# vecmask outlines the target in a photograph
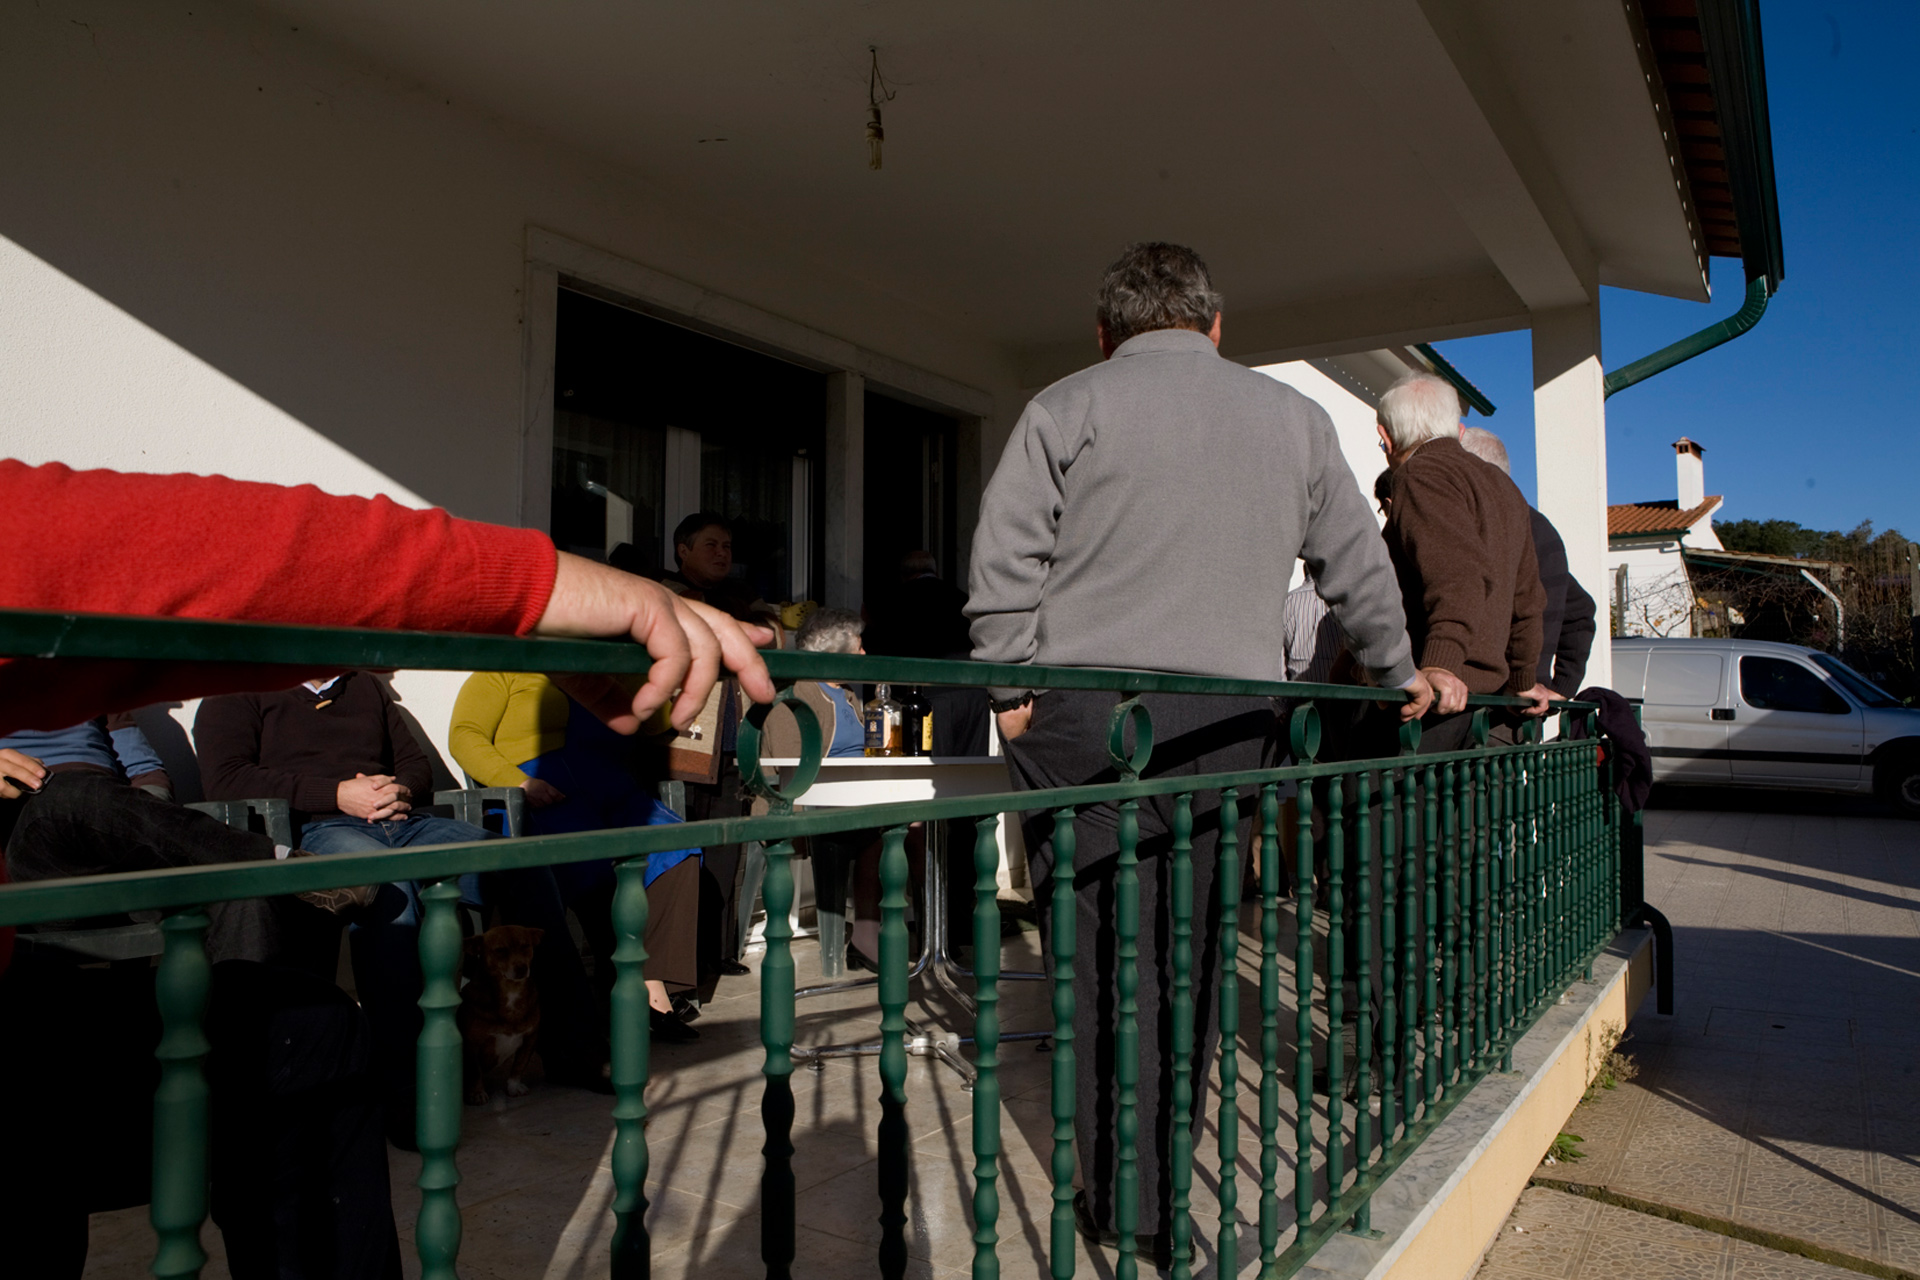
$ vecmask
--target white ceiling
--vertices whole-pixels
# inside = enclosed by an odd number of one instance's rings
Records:
[[[1528,308],[1576,301],[1594,279],[1690,297],[1705,295],[1698,261],[1620,0],[1370,0],[1209,3],[812,0],[808,3],[442,0],[259,0],[261,6],[481,112],[514,121],[631,170],[684,210],[737,227],[764,251],[790,254],[936,310],[1017,353],[1034,376],[1050,375],[1057,350],[1083,363],[1093,280],[1123,242],[1149,237],[1186,241],[1202,251],[1228,297],[1228,346],[1241,356],[1309,354],[1523,325]],[[870,43],[898,97],[885,107],[885,169],[869,171],[864,140]]]

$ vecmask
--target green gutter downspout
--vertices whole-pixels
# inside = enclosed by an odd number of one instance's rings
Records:
[[[1616,393],[1738,337],[1754,327],[1765,313],[1769,298],[1768,281],[1763,277],[1756,277],[1748,282],[1746,301],[1736,314],[1606,375],[1604,379],[1604,397],[1610,397]]]

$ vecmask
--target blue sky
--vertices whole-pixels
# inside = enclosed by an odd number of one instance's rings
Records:
[[[1684,434],[1705,445],[1706,491],[1727,495],[1721,519],[1784,518],[1814,527],[1850,529],[1864,519],[1920,539],[1920,290],[1920,79],[1911,60],[1920,43],[1920,3],[1910,0],[1853,3],[1768,0],[1761,9],[1787,278],[1759,325],[1745,336],[1614,396],[1608,403],[1609,500],[1615,502],[1672,498],[1676,486],[1671,442]],[[1602,303],[1604,365],[1611,370],[1731,314],[1742,302],[1744,279],[1736,261],[1714,259],[1714,300],[1705,306],[1607,288]],[[1525,331],[1436,344],[1496,404],[1496,416],[1472,421],[1500,433],[1513,457],[1515,478],[1532,495],[1534,450],[1529,336]]]

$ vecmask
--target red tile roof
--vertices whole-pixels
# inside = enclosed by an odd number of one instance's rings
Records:
[[[1709,495],[1700,505],[1685,511],[1679,510],[1677,500],[1629,504],[1611,505],[1607,508],[1609,538],[1684,532],[1723,503],[1723,495]]]

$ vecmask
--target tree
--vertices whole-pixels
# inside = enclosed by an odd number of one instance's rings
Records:
[[[1747,622],[1734,628],[1738,635],[1787,641],[1836,652],[1900,697],[1920,697],[1920,664],[1916,663],[1906,536],[1893,528],[1877,534],[1869,520],[1848,531],[1815,530],[1787,520],[1742,520],[1715,523],[1715,532],[1728,549],[1838,565],[1839,572],[1821,567],[1812,571],[1838,595],[1844,612],[1845,644],[1841,645],[1833,606],[1790,570],[1775,575],[1715,573],[1710,586],[1737,607]]]

